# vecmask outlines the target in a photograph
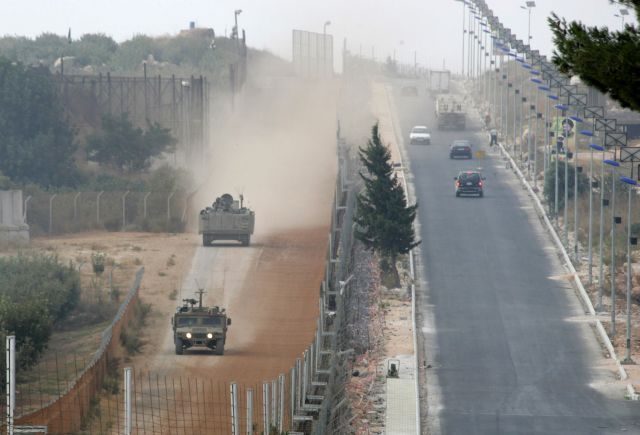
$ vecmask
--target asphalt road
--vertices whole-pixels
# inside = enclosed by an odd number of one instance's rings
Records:
[[[471,139],[475,149],[487,149],[488,135],[480,131],[478,122],[464,132],[440,132],[435,129],[434,102],[421,90],[418,98],[400,96],[400,82],[393,85],[393,99],[413,175],[412,180],[419,203],[419,235],[421,239],[418,268],[420,282],[418,306],[423,323],[424,354],[420,357],[431,367],[427,369],[428,428],[431,434],[462,435],[481,434],[597,434],[640,433],[640,404],[623,400],[624,384],[616,379],[612,362],[605,358],[573,289],[566,280],[562,266],[550,238],[544,231],[529,201],[513,175],[495,155],[484,160],[452,161],[448,155],[448,146],[453,139]],[[469,197],[455,198],[454,179],[459,170],[482,167],[486,177],[484,198]],[[408,133],[411,127],[420,124],[433,127],[432,145],[408,145]]]

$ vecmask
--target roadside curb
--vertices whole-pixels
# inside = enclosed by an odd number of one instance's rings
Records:
[[[518,177],[521,183],[526,187],[528,194],[532,197],[537,210],[553,239],[554,243],[559,250],[566,265],[573,277],[574,282],[579,292],[581,301],[594,320],[599,340],[603,343],[611,358],[615,361],[618,371],[621,380],[628,380],[628,374],[619,359],[605,329],[601,321],[597,317],[592,303],[567,252],[549,218],[539,198],[522,172],[502,143],[499,143],[501,154],[507,157],[513,171]],[[630,382],[628,382],[626,387],[627,391],[627,398],[630,400],[638,400],[639,396]]]

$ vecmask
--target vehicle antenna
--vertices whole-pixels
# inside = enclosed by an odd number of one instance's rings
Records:
[[[196,284],[198,290],[195,292],[198,294],[199,298],[199,308],[202,308],[202,299],[203,295],[205,292],[203,287],[200,287],[200,285],[197,279],[194,278],[194,280]]]

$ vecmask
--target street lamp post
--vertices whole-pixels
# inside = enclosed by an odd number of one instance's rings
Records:
[[[537,170],[538,169],[537,162],[538,158],[537,153],[537,149],[539,124],[538,120],[542,117],[542,113],[538,113],[539,91],[539,87],[536,87],[535,94],[535,102],[530,106],[535,114],[535,136],[533,146],[534,150],[533,163],[533,178],[534,188],[538,189],[537,188],[537,179],[538,181]],[[541,85],[542,81],[535,77],[530,80],[537,85]],[[543,179],[546,175],[546,166],[547,165],[543,164],[543,169],[545,173]],[[531,69],[531,73],[535,75],[540,73],[536,71]]]
[[[326,30],[327,26],[331,25],[331,20],[330,22],[329,20],[324,23],[323,28],[323,70],[322,75],[323,77],[328,76],[327,59],[326,47],[327,43]],[[395,61],[395,49],[394,51],[394,63]]]
[[[578,213],[578,175],[582,168],[579,164],[579,142],[576,137],[575,143],[574,156],[574,258],[576,263],[579,263],[580,259],[579,254],[579,243],[578,236],[579,232]],[[570,119],[577,123],[583,123],[582,119],[576,116],[571,116]],[[590,131],[583,130],[579,133],[586,136],[592,135]]]
[[[625,24],[625,16],[627,16],[629,14],[627,9],[623,9],[625,8],[619,10],[619,14],[614,14],[614,16],[620,18],[620,20],[621,18],[622,30],[624,30]]]
[[[550,150],[548,144],[549,140],[548,129],[549,109],[548,98],[545,98],[544,121],[544,139],[543,143],[544,147],[543,174],[543,186],[546,186],[547,177],[547,173],[550,163]],[[548,93],[551,89],[546,86],[540,85],[537,89]]]
[[[235,28],[234,35],[234,36],[237,41],[239,41],[239,37],[238,20],[238,14],[239,16],[242,12],[242,10],[240,9],[236,9],[234,12],[234,17],[235,25],[234,30]],[[237,42],[238,44],[240,43],[238,42]]]
[[[620,181],[626,183],[628,188],[628,201],[627,224],[627,250],[626,287],[626,308],[627,312],[626,317],[626,341],[625,358],[621,363],[628,364],[633,364],[633,361],[631,357],[631,276],[632,272],[631,263],[631,249],[630,247],[632,242],[631,233],[631,202],[633,187],[637,186],[637,182],[634,180],[627,177],[620,177]]]
[[[472,68],[473,45],[472,43],[473,39],[472,35],[473,35],[472,25],[473,17],[473,10],[470,5],[468,14],[467,37],[467,77],[470,78],[472,77],[472,71],[471,66]]]
[[[467,32],[465,25],[466,0],[456,0],[462,3],[462,31],[463,29],[462,36],[462,55],[461,72],[461,76],[464,76],[465,58],[465,35]]]
[[[554,133],[554,137],[556,141],[555,148],[555,168],[554,191],[554,213],[556,228],[558,228],[558,216],[559,212],[558,207],[559,183],[558,177],[559,173],[558,163],[559,157],[559,150],[557,144],[558,144],[557,129]],[[552,95],[548,95],[548,99],[556,101],[560,99],[556,96]],[[553,107],[555,107],[556,111],[556,118],[558,118],[558,109],[557,105]]]
[[[603,257],[604,253],[604,209],[605,205],[604,190],[605,164],[604,162],[605,158],[605,148],[599,145],[593,144],[592,143],[591,148],[602,152],[601,159],[600,195],[600,210],[599,233],[599,272],[598,295],[598,301],[596,309],[598,311],[603,311],[603,295],[604,289],[603,285],[604,273],[604,261]]]
[[[615,251],[616,251],[616,224],[617,219],[615,215],[615,205],[616,183],[615,176],[616,168],[620,166],[620,163],[614,160],[607,159],[603,162],[611,166],[612,193],[611,200],[612,219],[611,224],[611,262],[610,267],[611,289],[611,332],[612,340],[615,341],[616,329],[616,284],[615,280],[616,276]]]
[[[593,175],[593,151],[596,150],[602,151],[605,149],[593,143],[589,145],[590,149],[590,159],[589,182],[589,212],[588,235],[588,283],[590,287],[593,283],[593,274],[592,270],[593,264],[592,248],[593,216],[593,190],[594,186]]]
[[[536,6],[535,1],[526,1],[524,6],[521,6],[522,9],[528,10],[528,35],[527,44],[530,45],[532,37],[531,34],[531,9]]]
[[[520,89],[517,88],[517,68],[516,71],[514,81],[514,89],[513,112],[513,144],[514,158],[517,144],[517,127],[518,103],[518,97],[520,94]]]
[[[568,247],[568,187],[569,189],[568,180],[568,161],[569,157],[568,144],[568,138],[564,137],[563,143],[564,157],[564,192],[563,215],[563,236],[564,244],[565,248]],[[558,104],[555,109],[561,110],[562,114],[562,119],[565,119],[567,107],[566,105]]]

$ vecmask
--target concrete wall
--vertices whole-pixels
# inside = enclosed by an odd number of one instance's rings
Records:
[[[28,244],[30,240],[29,228],[25,221],[23,206],[23,196],[21,190],[9,190],[7,191],[0,191],[0,246],[13,245],[18,245],[22,246]]]

